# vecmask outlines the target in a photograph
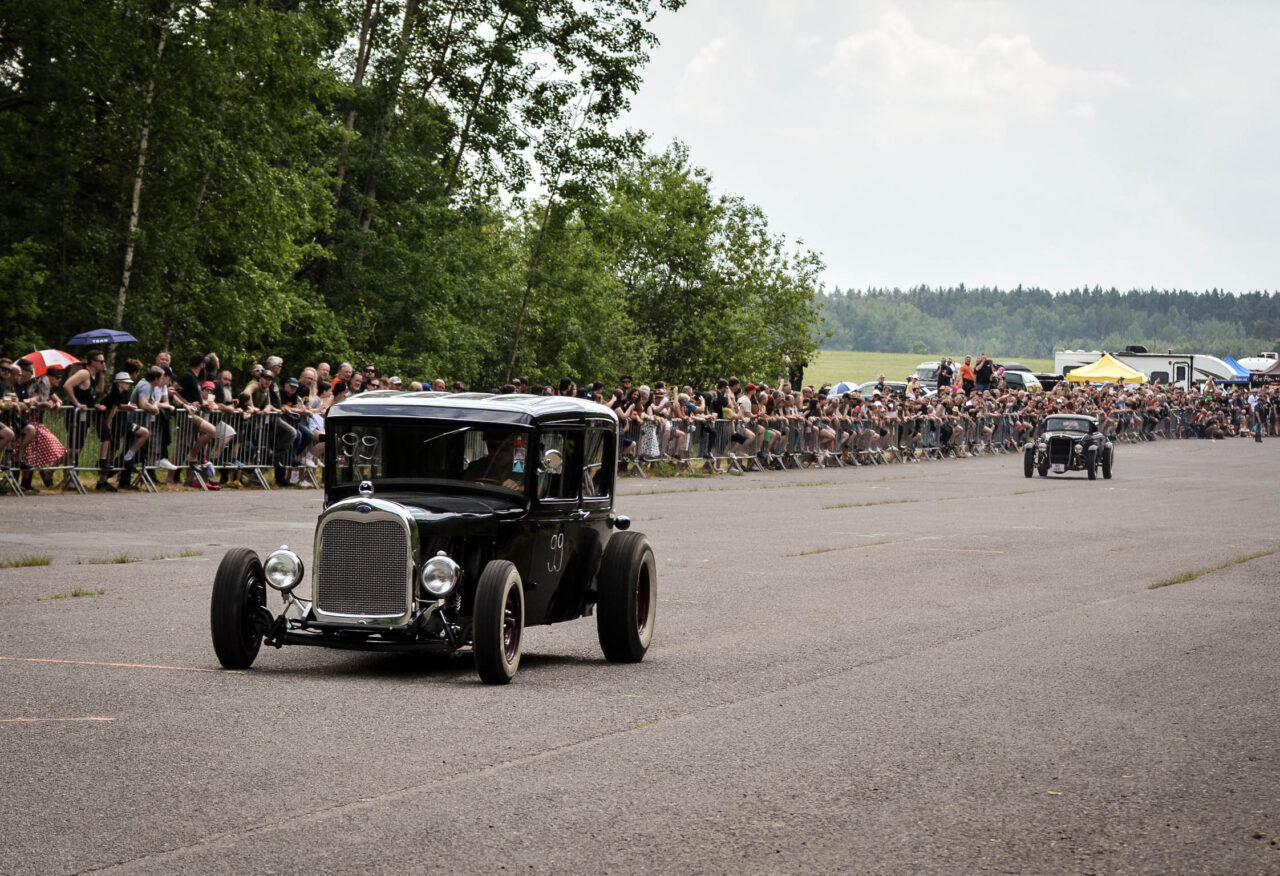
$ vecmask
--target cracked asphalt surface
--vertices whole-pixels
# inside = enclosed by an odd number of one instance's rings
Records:
[[[264,650],[248,673],[220,672],[208,636],[208,601],[215,567],[227,548],[293,546],[309,563],[316,491],[0,498],[0,559],[51,554],[51,566],[0,569],[0,865],[3,873],[581,872],[1280,873],[1280,552],[1280,441],[1122,445],[1111,482],[1078,476],[1023,479],[1018,455],[907,465],[686,479],[622,480],[617,504],[652,541],[659,563],[656,641],[641,665],[605,664],[590,619],[530,630],[519,676],[505,689],[480,685],[469,662],[302,649]],[[1149,584],[1221,566],[1191,580],[1151,590]],[[127,552],[139,562],[102,563]]]

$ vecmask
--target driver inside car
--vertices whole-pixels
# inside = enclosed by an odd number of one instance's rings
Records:
[[[516,492],[523,489],[523,473],[515,470],[515,437],[510,435],[500,441],[486,442],[487,455],[472,461],[466,470],[466,477],[473,482],[483,482],[499,484]]]

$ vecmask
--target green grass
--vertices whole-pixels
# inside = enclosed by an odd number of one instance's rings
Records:
[[[127,564],[141,561],[140,557],[124,552],[118,554],[102,559],[88,560],[86,564]]]
[[[1148,589],[1156,589],[1176,584],[1188,582],[1212,573],[1222,570],[1260,558],[1276,554],[1277,550],[1273,549],[1242,556],[1229,560],[1214,567],[1181,573],[1150,584]]]
[[[105,595],[106,589],[88,590],[78,587],[67,593],[55,594],[52,599],[57,600],[61,599],[85,597],[95,597]]]
[[[26,567],[47,566],[51,564],[54,559],[51,555],[25,554],[12,557],[5,557],[0,560],[0,568],[17,568]]]
[[[902,381],[915,372],[916,367],[923,362],[938,360],[939,354],[883,353],[835,350],[821,350],[805,372],[805,383],[817,386],[827,382],[833,384],[844,380],[859,383],[875,380],[883,372],[887,380]],[[1053,370],[1051,359],[1033,359],[989,354],[995,362],[1017,361],[1038,372],[1049,372]],[[965,353],[955,352],[947,354],[961,363]]]
[[[152,560],[165,560],[175,558],[181,558],[200,557],[204,555],[204,551],[200,550],[187,548],[182,550],[176,554],[156,554],[151,557]]]

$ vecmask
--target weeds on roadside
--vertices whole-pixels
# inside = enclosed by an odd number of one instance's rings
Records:
[[[94,565],[109,564],[124,564],[140,562],[141,558],[126,552],[124,552],[102,559],[94,559],[83,561],[86,564]]]
[[[1176,584],[1188,582],[1212,573],[1219,571],[1260,558],[1276,554],[1280,551],[1272,549],[1238,557],[1222,563],[1214,567],[1185,572],[1160,580],[1149,585],[1148,589],[1156,589]]]
[[[51,564],[53,560],[52,555],[32,554],[23,554],[13,557],[8,557],[0,558],[0,568],[19,568],[26,567],[47,566]]]
[[[106,589],[102,588],[95,590],[88,590],[78,587],[67,593],[55,594],[52,599],[56,600],[72,598],[87,597],[95,597],[105,595]]]
[[[204,550],[186,548],[175,554],[156,554],[151,557],[152,560],[164,560],[176,558],[182,558],[199,557],[204,556]]]

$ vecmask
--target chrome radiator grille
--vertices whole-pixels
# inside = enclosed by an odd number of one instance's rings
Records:
[[[404,528],[397,521],[384,519],[365,522],[337,518],[326,521],[322,529],[315,589],[316,608],[322,612],[347,615],[388,616],[405,614],[408,602],[408,582],[407,572],[409,543]]]

